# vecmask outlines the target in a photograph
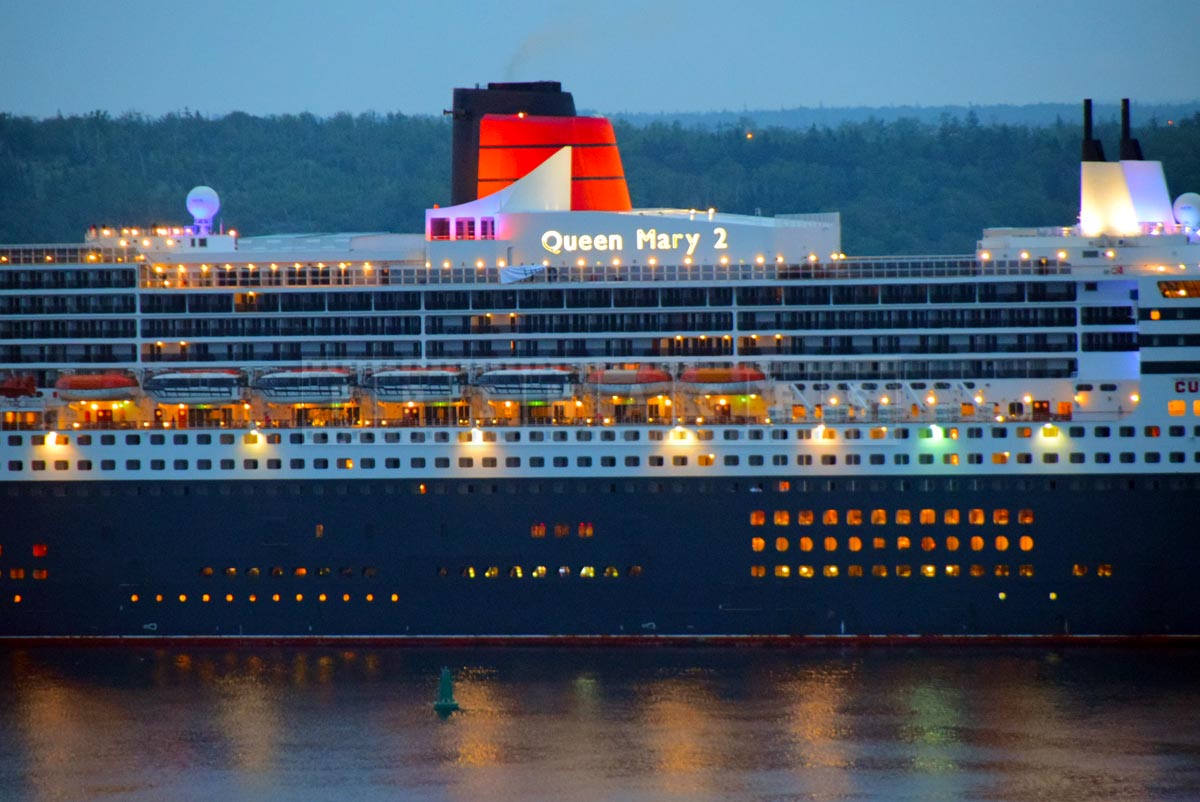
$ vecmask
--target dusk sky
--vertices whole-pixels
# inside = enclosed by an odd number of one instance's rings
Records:
[[[507,0],[447,3],[374,0],[165,3],[160,0],[131,0],[107,4],[78,0],[1,0],[6,37],[0,56],[0,111],[42,117],[101,109],[117,115],[130,110],[154,116],[187,108],[211,116],[238,110],[254,114],[363,112],[437,114],[449,105],[452,87],[507,80],[560,80],[581,108],[603,113],[773,109],[811,106],[1072,103],[1089,96],[1105,101],[1127,96],[1145,102],[1200,99],[1200,3],[1174,0],[853,0],[646,0]]]

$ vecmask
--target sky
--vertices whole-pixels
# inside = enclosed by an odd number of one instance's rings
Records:
[[[1133,98],[1143,103],[1200,99],[1200,2],[1172,0],[900,0],[510,0],[437,2],[433,0],[213,0],[193,4],[160,0],[0,0],[5,44],[0,50],[0,112],[44,117],[101,111],[157,116],[186,109],[214,117],[238,110],[253,114],[368,112],[436,115],[449,106],[452,88],[496,81],[557,80],[574,94],[578,108],[600,113],[770,110],[797,107],[987,105]]]

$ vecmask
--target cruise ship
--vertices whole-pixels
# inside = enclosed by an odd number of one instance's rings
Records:
[[[206,186],[188,193],[189,225],[93,226],[81,243],[0,246],[0,637],[13,641],[312,641],[627,643],[1029,639],[1184,639],[1200,637],[1200,540],[1192,529],[1200,471],[1200,195],[1169,196],[1161,164],[1143,159],[1124,104],[1119,159],[1106,160],[1085,101],[1079,220],[1053,227],[985,229],[973,254],[861,258],[843,254],[838,214],[732,215],[710,209],[632,208],[612,125],[580,114],[557,82],[536,82],[454,90],[452,203],[427,209],[424,232],[246,236],[214,224],[220,197]]]

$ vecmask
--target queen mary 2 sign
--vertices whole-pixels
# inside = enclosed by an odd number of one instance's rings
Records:
[[[791,262],[803,261],[812,253],[823,257],[840,250],[840,226],[835,215],[798,216],[782,218],[656,210],[621,213],[587,212],[509,213],[500,222],[498,234],[511,247],[514,262],[573,264],[582,259],[589,261],[620,259],[646,261],[652,257],[659,261],[711,263],[724,259],[732,264],[783,260]]]

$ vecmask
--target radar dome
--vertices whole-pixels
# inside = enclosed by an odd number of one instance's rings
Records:
[[[1181,195],[1176,199],[1173,205],[1173,213],[1178,223],[1194,230],[1200,229],[1200,193],[1189,192]]]
[[[215,190],[207,186],[197,186],[188,193],[186,202],[189,213],[195,218],[211,220],[220,207],[219,197]]]

